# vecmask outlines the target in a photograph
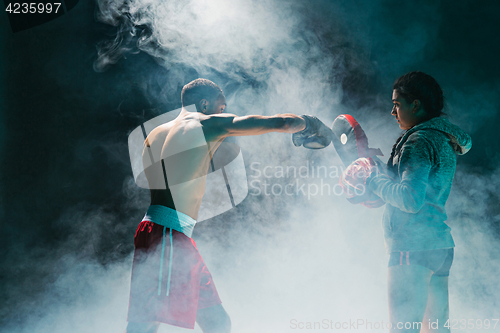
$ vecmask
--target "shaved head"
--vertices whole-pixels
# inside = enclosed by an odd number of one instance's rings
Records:
[[[181,97],[182,105],[185,106],[195,104],[198,111],[200,112],[200,101],[204,99],[211,103],[212,103],[221,98],[225,97],[221,88],[211,81],[203,78],[199,78],[189,83],[184,86],[181,93]]]

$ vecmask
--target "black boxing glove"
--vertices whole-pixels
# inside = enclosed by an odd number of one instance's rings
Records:
[[[298,147],[302,145],[306,148],[311,149],[321,149],[327,147],[331,143],[333,134],[331,129],[318,119],[317,117],[308,115],[304,115],[300,116],[305,120],[306,125],[305,129],[299,132],[292,134],[292,141],[294,145]]]

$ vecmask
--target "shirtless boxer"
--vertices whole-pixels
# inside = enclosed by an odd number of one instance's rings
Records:
[[[252,115],[239,117],[233,114],[223,114],[226,104],[224,93],[215,83],[205,79],[197,79],[184,86],[181,95],[183,108],[177,118],[152,130],[145,140],[143,154],[143,163],[151,194],[151,205],[136,232],[134,240],[135,246],[127,329],[125,333],[156,332],[161,322],[180,327],[193,329],[195,320],[204,332],[230,332],[230,319],[222,306],[212,278],[191,237],[205,190],[206,178],[212,156],[226,136],[260,135],[271,132],[300,133],[297,137],[301,144],[316,148],[330,144],[331,130],[315,117],[290,114],[279,114],[271,116]]]

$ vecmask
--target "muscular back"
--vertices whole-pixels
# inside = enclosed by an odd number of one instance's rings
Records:
[[[149,134],[144,144],[143,153],[143,165],[151,193],[152,205],[164,205],[190,216],[196,220],[201,203],[205,188],[207,171],[210,165],[210,159],[226,136],[235,136],[258,135],[273,132],[293,133],[305,129],[305,120],[295,114],[280,114],[269,116],[250,115],[239,117],[233,114],[226,114],[218,113],[206,114],[198,112],[190,112],[183,108],[177,119],[157,127]]]
[[[210,164],[210,160],[224,138],[210,138],[211,136],[202,126],[202,122],[208,116],[195,112],[189,112],[183,109],[177,118],[172,121],[157,127],[149,134],[145,142],[143,152],[143,162],[147,156],[156,162],[145,170],[151,193],[151,205],[163,205],[184,213],[196,220],[205,189],[206,177]],[[207,138],[211,140],[216,140],[208,143]]]

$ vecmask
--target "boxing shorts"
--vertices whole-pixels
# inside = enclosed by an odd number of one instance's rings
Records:
[[[211,275],[202,258],[193,239],[189,238],[196,221],[182,213],[160,205],[151,205],[137,229],[134,240],[135,247],[132,271],[128,318],[128,322],[160,322],[180,327],[193,329],[198,309],[210,307],[221,303]]]

